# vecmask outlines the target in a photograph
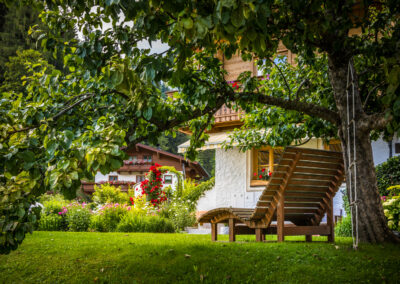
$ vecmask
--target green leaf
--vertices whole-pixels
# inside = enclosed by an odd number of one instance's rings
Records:
[[[146,120],[150,120],[152,116],[152,109],[151,107],[147,107],[143,113],[143,116]]]
[[[183,25],[185,29],[191,29],[193,26],[193,20],[190,18],[183,18],[182,21]]]
[[[238,28],[245,24],[245,20],[242,9],[238,8],[239,9],[236,9],[232,12],[231,21],[234,26]]]
[[[28,150],[28,151],[19,152],[19,155],[25,162],[30,163],[35,161],[35,154],[31,151]]]

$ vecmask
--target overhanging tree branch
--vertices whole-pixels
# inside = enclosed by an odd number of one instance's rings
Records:
[[[340,118],[338,113],[321,106],[316,105],[314,104],[301,102],[297,100],[294,101],[266,95],[262,95],[255,93],[243,93],[244,96],[250,98],[256,96],[258,103],[280,107],[287,110],[293,110],[304,113],[308,115],[318,117],[330,122],[336,125],[340,125]]]

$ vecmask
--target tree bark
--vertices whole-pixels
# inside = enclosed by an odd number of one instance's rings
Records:
[[[338,127],[339,135],[341,142],[345,164],[346,173],[347,193],[348,198],[353,193],[352,199],[354,200],[354,175],[356,176],[356,185],[358,216],[356,216],[356,205],[351,206],[351,210],[353,221],[353,231],[358,233],[359,241],[363,242],[378,243],[387,241],[396,242],[400,241],[391,231],[387,226],[387,222],[383,213],[383,209],[378,190],[373,159],[370,137],[371,129],[366,127],[365,120],[367,116],[363,111],[358,88],[358,80],[354,69],[354,78],[349,83],[354,83],[354,89],[350,88],[349,90],[354,97],[354,113],[356,129],[355,135],[356,153],[356,172],[353,168],[349,169],[349,155],[354,158],[354,150],[353,145],[354,133],[352,127],[349,134],[348,129],[347,96],[346,91],[348,87],[348,67],[349,61],[352,67],[352,63],[348,58],[340,59],[329,57],[329,75],[340,120]],[[351,122],[353,115],[353,108],[349,113]],[[355,220],[358,219],[358,227]],[[352,183],[351,180],[351,175],[353,175]]]

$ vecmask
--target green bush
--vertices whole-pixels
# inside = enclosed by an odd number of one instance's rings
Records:
[[[114,232],[123,216],[127,214],[131,207],[130,206],[115,204],[107,204],[101,208],[91,217],[90,224],[90,229],[94,231],[103,232]]]
[[[342,218],[342,220],[338,222],[337,223],[335,227],[335,234],[336,236],[345,237],[352,237],[352,229],[351,216],[349,213],[346,217]]]
[[[384,213],[388,221],[388,226],[391,230],[400,231],[400,194],[399,196],[395,196],[391,198],[389,198],[383,203]]]
[[[376,172],[378,187],[381,196],[385,196],[389,195],[387,188],[394,185],[400,184],[400,156],[396,156],[389,159],[385,162],[381,164],[376,167]]]
[[[42,214],[41,218],[39,221],[38,230],[45,231],[61,231],[66,230],[67,225],[65,219],[60,215],[51,214],[47,215]]]
[[[80,204],[76,203],[69,206],[68,205],[68,210],[66,214],[66,218],[68,225],[69,231],[83,232],[88,230],[90,224],[91,216],[91,212],[89,208],[84,205],[86,204]]]
[[[122,232],[143,232],[164,233],[170,233],[175,232],[173,223],[169,220],[158,216],[143,216],[134,214],[130,212],[123,216],[120,222],[117,227],[117,231]]]
[[[127,193],[121,192],[121,188],[113,186],[109,184],[106,183],[99,186],[95,186],[94,188],[95,190],[93,194],[93,200],[95,203],[102,204],[118,203],[119,204],[127,204],[129,201],[129,197]]]
[[[193,226],[196,222],[195,214],[193,210],[195,204],[188,201],[184,201],[178,198],[167,203],[160,209],[159,214],[161,217],[168,218],[173,224],[176,231],[182,230],[186,227]]]

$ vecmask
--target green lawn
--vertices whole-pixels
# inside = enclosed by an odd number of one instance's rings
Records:
[[[351,251],[351,239],[338,238],[335,245],[322,242],[305,243],[291,241],[280,244],[270,240],[266,243],[256,243],[253,236],[238,236],[238,243],[219,242],[211,243],[209,235],[122,233],[80,233],[58,232],[35,232],[32,236],[28,236],[20,248],[9,255],[0,256],[0,283],[31,283],[35,282],[60,283],[175,283],[195,283],[199,282],[212,283],[269,283],[273,282],[286,283],[359,283],[363,282],[376,283],[394,283],[400,281],[400,246],[390,245],[362,245],[359,251]],[[220,236],[222,240],[227,240],[226,236]]]

